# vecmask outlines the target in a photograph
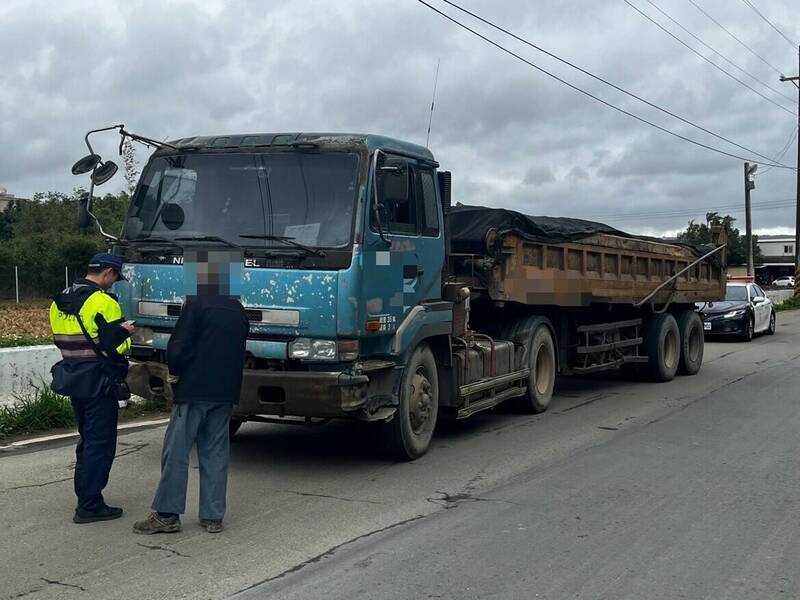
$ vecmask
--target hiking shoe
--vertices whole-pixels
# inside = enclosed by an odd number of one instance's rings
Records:
[[[181,531],[181,522],[179,516],[163,517],[154,511],[144,520],[136,522],[133,526],[133,532],[139,534],[175,533]]]
[[[222,520],[204,519],[200,520],[201,525],[205,528],[208,533],[219,533],[223,531],[223,527]]]
[[[122,508],[105,505],[96,511],[86,511],[79,508],[76,509],[73,518],[73,522],[79,524],[92,523],[92,522],[112,520],[122,517],[123,512]]]

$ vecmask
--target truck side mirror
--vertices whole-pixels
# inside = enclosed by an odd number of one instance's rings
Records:
[[[409,171],[407,163],[403,161],[388,159],[383,165],[379,167],[379,174],[378,181],[380,192],[380,199],[386,203],[404,203],[408,202],[409,196]]]

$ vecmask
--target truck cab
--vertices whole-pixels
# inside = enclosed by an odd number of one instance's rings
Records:
[[[372,421],[391,422],[399,404],[398,391],[411,355],[425,339],[427,345],[449,349],[453,303],[442,300],[442,274],[445,261],[445,226],[443,204],[449,202],[449,174],[436,172],[438,165],[427,148],[377,135],[279,133],[183,138],[158,149],[148,160],[132,198],[117,252],[124,257],[126,281],[116,287],[127,317],[137,320],[129,382],[133,393],[147,397],[172,395],[165,359],[166,346],[185,299],[183,256],[185,248],[237,249],[244,260],[239,296],[251,322],[242,392],[231,423],[234,430],[245,420],[270,420],[288,417],[322,418],[351,417]],[[413,372],[416,395],[403,431],[390,433],[410,459],[424,451],[435,426],[436,407],[431,405],[431,388],[438,386],[436,371],[421,365]],[[420,438],[414,446],[408,436]]]

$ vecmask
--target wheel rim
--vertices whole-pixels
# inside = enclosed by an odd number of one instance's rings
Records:
[[[431,385],[430,381],[426,375],[424,368],[420,366],[411,378],[410,384],[409,405],[409,419],[412,431],[417,435],[421,434],[424,430],[430,419],[432,404]]]
[[[554,372],[554,360],[546,344],[542,344],[538,348],[535,360],[534,371],[535,375],[535,379],[534,383],[536,390],[540,396],[546,395],[549,390],[550,382]]]
[[[754,321],[750,320],[748,322],[747,335],[748,339],[753,337],[754,327],[753,322]]]
[[[675,331],[669,329],[664,339],[664,364],[667,369],[671,369],[676,366],[679,354],[679,348],[678,337]]]
[[[776,318],[774,312],[772,312],[770,318],[770,323],[769,328],[770,326],[770,331],[774,332],[775,331],[776,323]]]
[[[688,352],[689,360],[693,363],[699,360],[702,345],[700,329],[697,326],[691,329],[689,334],[688,345]]]

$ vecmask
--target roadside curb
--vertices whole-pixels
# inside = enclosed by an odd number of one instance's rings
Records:
[[[77,438],[79,435],[77,431],[72,432],[45,436],[24,440],[20,440],[7,445],[0,446],[0,452],[28,448],[35,445],[66,440],[73,438]],[[117,427],[117,431],[126,431],[140,429],[144,429],[165,424],[169,422],[169,417],[164,418],[123,424]]]

